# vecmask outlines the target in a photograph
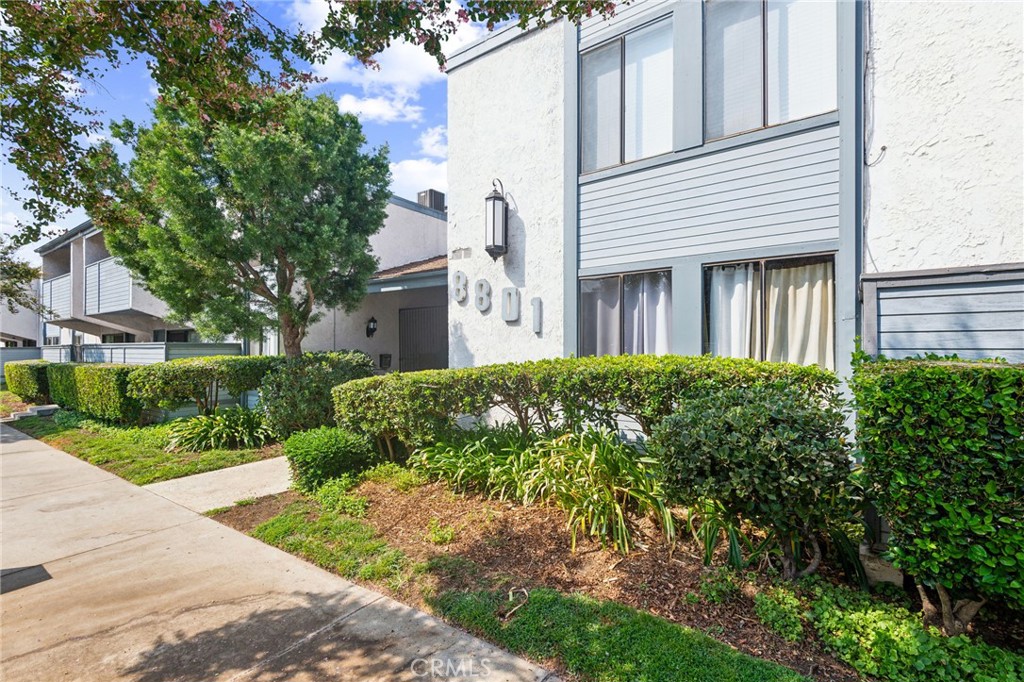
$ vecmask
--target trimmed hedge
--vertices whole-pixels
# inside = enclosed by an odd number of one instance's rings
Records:
[[[1024,365],[947,359],[869,361],[862,357],[856,363],[852,386],[856,401],[858,442],[867,478],[880,511],[891,524],[890,550],[894,563],[921,582],[964,596],[1001,600],[1019,609],[1024,607]]]
[[[79,412],[100,419],[122,423],[137,423],[141,418],[142,404],[127,393],[129,377],[138,366],[122,364],[90,363],[55,363],[47,365],[47,374],[51,389],[51,399],[63,408]]]
[[[193,403],[201,414],[211,414],[218,408],[220,388],[237,398],[244,392],[257,390],[266,374],[283,363],[285,358],[278,356],[207,356],[180,359],[139,367],[130,378],[130,394],[137,399],[148,409],[160,408],[167,410],[174,410]]]
[[[620,418],[633,419],[648,436],[655,425],[674,411],[681,399],[724,388],[765,383],[788,384],[809,395],[823,396],[834,391],[839,382],[834,374],[821,368],[729,358],[642,355],[566,358],[463,369],[396,373],[353,381],[334,389],[335,414],[339,425],[374,437],[392,455],[398,446],[410,448],[433,442],[437,435],[451,430],[462,415],[479,416],[495,408],[506,411],[524,432],[577,431],[587,424],[614,428]]]
[[[371,444],[365,437],[334,427],[323,427],[295,433],[284,442],[283,451],[288,460],[296,487],[303,492],[312,493],[328,481],[349,474],[358,473],[370,464],[373,453]]]
[[[292,433],[333,424],[334,420],[331,391],[334,386],[356,379],[372,376],[374,368],[373,361],[365,353],[358,351],[337,351],[331,352],[305,353],[299,357],[288,358],[265,376],[260,386],[260,407],[265,414],[267,424],[280,438],[285,438]]]
[[[41,360],[21,360],[4,363],[4,376],[8,390],[27,402],[40,403],[49,402],[49,387],[46,370],[49,362]]]

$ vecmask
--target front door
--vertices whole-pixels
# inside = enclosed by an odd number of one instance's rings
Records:
[[[428,369],[443,369],[448,367],[448,350],[447,306],[399,309],[399,371],[414,371]]]

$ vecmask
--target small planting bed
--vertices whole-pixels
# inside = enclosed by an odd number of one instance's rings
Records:
[[[808,627],[800,640],[790,643],[760,623],[754,611],[754,593],[765,586],[733,574],[704,568],[694,548],[683,542],[672,554],[652,541],[625,556],[580,537],[575,553],[561,511],[545,506],[526,507],[452,492],[437,482],[399,490],[387,481],[365,481],[352,492],[369,500],[364,519],[322,514],[316,502],[293,492],[267,497],[212,517],[421,609],[432,611],[498,644],[585,680],[640,680],[639,670],[624,668],[632,657],[651,656],[649,671],[662,670],[650,679],[701,679],[698,668],[682,678],[661,655],[667,642],[682,638],[686,646],[668,657],[687,661],[695,649],[711,658],[705,679],[801,679],[798,675],[753,658],[737,656],[720,642],[757,659],[766,659],[815,680],[850,682],[860,679],[856,672],[827,653]],[[546,620],[560,621],[566,617],[587,633],[611,623],[619,624],[592,641],[569,643],[536,637]],[[616,633],[628,631],[638,642],[636,651],[619,650]],[[596,651],[618,662],[599,671],[587,659]],[[719,677],[719,655],[726,656],[733,677]],[[717,639],[689,630],[663,630],[670,623],[691,627]]]
[[[54,447],[102,468],[135,484],[142,485],[225,468],[279,456],[280,445],[249,449],[216,449],[199,452],[166,451],[169,440],[169,425],[163,424],[140,427],[114,426],[92,420],[83,420],[59,414],[52,417],[27,417],[10,424],[15,428]]]
[[[28,410],[34,404],[26,402],[10,391],[0,390],[0,418],[6,418],[17,412],[23,412]]]

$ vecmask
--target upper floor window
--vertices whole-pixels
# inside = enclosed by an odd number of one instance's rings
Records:
[[[581,60],[581,169],[584,173],[672,151],[673,88],[672,25],[671,20],[663,20],[625,35],[583,54]]]
[[[837,3],[829,0],[705,0],[704,31],[704,70],[705,139],[714,139],[832,111],[837,108]]]

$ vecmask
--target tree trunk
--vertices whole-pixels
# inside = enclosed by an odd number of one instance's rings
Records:
[[[936,585],[942,609],[943,632],[950,637],[966,633],[967,627],[985,603],[984,599],[976,601],[967,599],[956,600],[955,604],[945,587],[940,583]]]
[[[294,319],[289,315],[282,315],[280,319],[280,325],[282,341],[284,346],[284,352],[286,357],[296,357],[301,356],[302,352],[301,344],[303,335],[299,325],[295,324]]]

